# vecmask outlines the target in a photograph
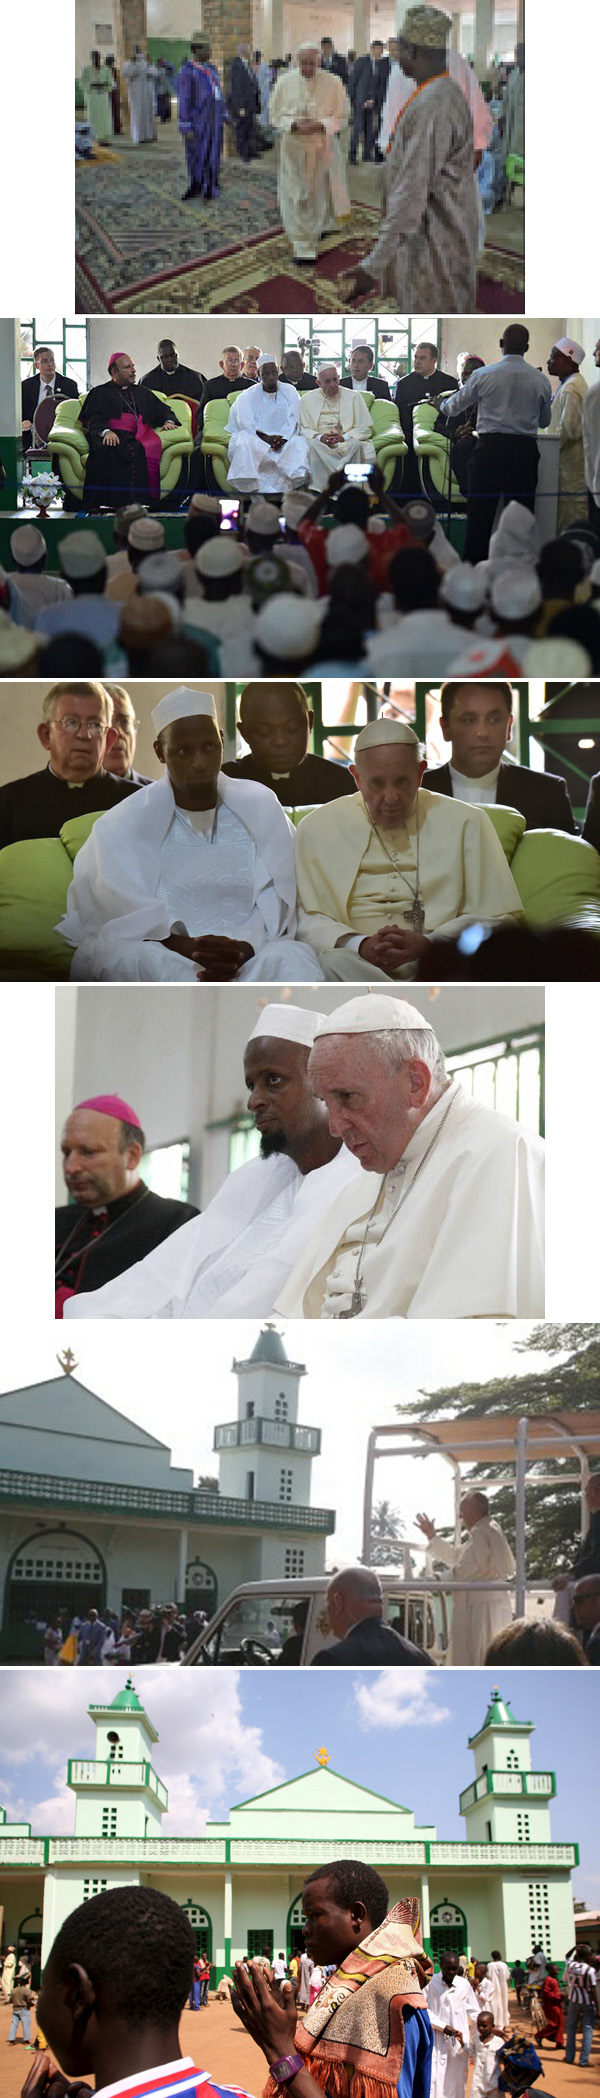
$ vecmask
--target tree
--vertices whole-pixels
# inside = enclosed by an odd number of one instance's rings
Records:
[[[548,1359],[548,1368],[478,1384],[470,1383],[419,1393],[417,1400],[396,1409],[405,1417],[432,1420],[458,1415],[474,1421],[495,1415],[539,1417],[562,1411],[587,1411],[600,1407],[600,1327],[595,1325],[545,1323],[534,1326],[529,1334],[514,1343],[515,1354],[543,1353]],[[541,1490],[528,1483],[526,1498],[527,1559],[529,1578],[550,1579],[571,1566],[580,1525],[579,1496],[576,1487],[553,1487],[552,1481],[574,1467],[570,1452],[564,1458],[544,1461],[545,1486]],[[514,1545],[515,1500],[513,1487],[503,1486],[493,1493],[493,1513]],[[469,1468],[469,1482],[492,1487],[503,1466],[487,1462]]]
[[[370,1557],[369,1562],[373,1567],[397,1564],[399,1556],[397,1546],[403,1535],[404,1523],[399,1511],[384,1499],[375,1505],[372,1515]]]

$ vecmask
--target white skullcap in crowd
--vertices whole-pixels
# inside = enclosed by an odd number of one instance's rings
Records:
[[[316,1031],[315,1040],[333,1034],[359,1034],[395,1030],[427,1029],[433,1034],[434,1030],[431,1022],[416,1008],[402,998],[394,998],[388,994],[379,994],[366,991],[362,996],[351,998],[322,1019]]]
[[[256,1021],[248,1038],[249,1041],[262,1037],[270,1037],[290,1041],[312,1047],[317,1030],[326,1017],[321,1011],[311,1011],[287,1004],[268,1003],[263,1009]]]
[[[523,655],[521,668],[526,676],[563,677],[571,678],[590,677],[592,669],[592,660],[586,649],[577,641],[565,636],[554,636],[530,641]]]
[[[38,563],[46,553],[46,548],[43,536],[39,529],[30,524],[26,524],[15,529],[10,537],[10,548],[14,559],[21,568],[29,568]]]
[[[250,505],[246,517],[246,530],[271,538],[278,537],[280,530],[278,513],[272,504],[263,499],[254,500]]]
[[[208,716],[218,725],[216,705],[213,695],[206,691],[196,691],[186,687],[180,687],[162,697],[152,711],[152,718],[157,734],[173,722],[189,717]]]
[[[237,573],[245,564],[244,556],[232,533],[220,533],[206,540],[198,550],[194,558],[194,565],[199,575],[211,578],[222,578]]]
[[[58,555],[64,575],[70,580],[79,580],[96,575],[106,564],[107,556],[103,545],[97,533],[91,530],[86,530],[79,532],[74,532],[58,542]]]
[[[135,550],[149,554],[164,550],[165,534],[164,526],[155,518],[148,516],[143,516],[134,520],[129,528],[127,535],[127,543]]]
[[[161,551],[154,554],[150,554],[142,560],[138,573],[138,589],[142,594],[147,593],[154,595],[176,592],[182,583],[182,565],[176,553],[165,551]]]
[[[445,572],[439,590],[440,601],[452,609],[466,613],[474,613],[482,609],[486,594],[486,581],[468,562],[451,568]]]
[[[418,753],[420,749],[419,738],[408,723],[383,716],[369,723],[357,736],[354,747],[355,757],[363,750],[393,743],[410,744]]]
[[[277,358],[274,352],[263,351],[257,359],[257,369],[259,372],[267,365],[273,365],[277,366]]]
[[[502,619],[530,618],[542,603],[542,591],[537,572],[526,568],[513,568],[504,563],[492,580],[490,595],[493,611]]]
[[[504,561],[515,563],[526,561],[531,565],[535,565],[540,549],[539,529],[534,514],[514,498],[503,510],[498,524],[491,536],[488,554],[489,561],[494,568]]]
[[[350,523],[336,526],[327,535],[325,543],[325,556],[328,569],[334,569],[346,564],[357,565],[367,557],[369,550],[366,533],[357,525]]]
[[[256,643],[274,658],[281,656],[287,661],[301,660],[314,651],[320,636],[323,607],[316,601],[294,596],[290,591],[284,591],[270,598],[257,615],[253,637]]]
[[[554,347],[572,360],[578,366],[583,362],[586,354],[585,348],[572,339],[567,337],[557,339]]]

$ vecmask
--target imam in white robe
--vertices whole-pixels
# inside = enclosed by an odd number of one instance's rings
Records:
[[[209,1206],[144,1259],[96,1292],[80,1293],[67,1301],[69,1318],[182,1318],[269,1317],[276,1297],[304,1245],[341,1187],[361,1169],[343,1145],[333,1161],[304,1175],[290,1158],[281,1153],[264,1160],[255,1158],[229,1176]]]
[[[139,144],[156,141],[156,110],[155,85],[157,78],[157,68],[151,65],[142,54],[123,64],[122,71],[127,84],[130,108],[130,132],[132,143]]]
[[[454,1594],[452,1598],[452,1627],[449,1655],[452,1665],[482,1666],[491,1640],[512,1619],[512,1597],[499,1593],[474,1591]],[[466,1543],[461,1546],[435,1537],[428,1549],[428,1557],[449,1567],[456,1580],[507,1580],[515,1573],[515,1561],[509,1544],[498,1524],[490,1516],[483,1516],[471,1529]],[[489,2004],[496,2018],[495,2004],[499,1999],[499,1987]],[[508,2018],[508,2003],[506,1999],[506,2015],[495,2022],[505,2024]],[[499,1963],[490,1963],[487,1971],[493,1984],[493,1967]],[[473,1248],[472,1259],[477,1258]]]
[[[487,811],[419,788],[414,812],[405,826],[384,835],[398,862],[398,873],[390,863],[374,832],[361,792],[310,812],[295,833],[299,934],[320,957],[326,980],[389,980],[385,974],[358,952],[362,940],[387,924],[402,923],[416,887],[418,830],[420,888],[425,916],[425,935],[455,938],[473,921],[492,923],[521,916],[520,899],[506,858]],[[415,964],[406,964],[400,974],[414,973]]]
[[[167,775],[98,819],[76,859],[64,917],[57,928],[76,951],[70,971],[74,981],[198,981],[197,964],[160,944],[174,932],[189,936],[213,933],[247,942],[255,952],[239,973],[241,980],[294,982],[322,980],[313,952],[295,940],[295,886],[292,826],[271,790],[255,783],[234,781],[219,773],[216,811],[207,813],[210,828],[195,828],[187,813],[177,808]]]
[[[269,123],[279,133],[278,196],[284,229],[297,259],[316,260],[321,235],[350,217],[351,207],[338,133],[350,122],[350,108],[344,85],[337,75],[319,68],[313,80],[304,79],[299,68],[291,68],[281,74],[270,94]],[[309,118],[323,128],[311,135],[293,133],[293,123]]]
[[[307,1318],[348,1316],[367,1219],[377,1203],[378,1207],[368,1230],[362,1270],[366,1304],[359,1315],[368,1318],[544,1317],[544,1145],[539,1137],[476,1101],[454,1080],[427,1114],[407,1146],[399,1166],[384,1177],[368,1172],[339,1196],[277,1302],[277,1313]],[[398,1213],[383,1237],[385,1226],[398,1202]]]
[[[442,1977],[442,1973],[434,1974],[425,1991],[426,2002],[434,2037],[431,2082],[431,2098],[464,2098],[469,2062],[469,2050],[471,2039],[470,2018],[477,2018],[479,2007],[471,1985],[466,1977],[457,1976],[450,1987]],[[450,2025],[463,2042],[462,2048],[444,2032],[444,2027]]]
[[[288,491],[306,484],[308,476],[308,448],[305,437],[300,434],[300,403],[296,388],[279,380],[275,394],[267,393],[260,382],[241,392],[231,405],[227,427],[229,443],[228,480],[243,493]],[[283,437],[285,441],[282,451],[274,451],[258,435],[258,430]]]
[[[362,392],[339,387],[336,398],[331,399],[318,388],[301,395],[301,427],[308,442],[310,486],[318,490],[325,488],[333,471],[351,462],[374,463],[376,455],[372,435],[371,417]],[[332,448],[323,442],[324,435],[339,427],[344,431],[341,441]]]

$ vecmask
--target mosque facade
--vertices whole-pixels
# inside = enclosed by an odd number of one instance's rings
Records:
[[[90,1607],[134,1610],[175,1600],[188,1614],[201,1607],[209,1615],[240,1581],[320,1574],[325,1570],[326,1538],[335,1530],[334,1512],[311,1505],[311,1466],[321,1447],[321,1431],[298,1420],[303,1365],[289,1360],[281,1336],[268,1325],[262,1330],[248,1359],[232,1363],[237,1382],[237,1417],[216,1427],[214,1439],[219,1481],[211,1488],[195,1485],[193,1472],[173,1465],[169,1448],[80,1384],[69,1369],[60,1377],[0,1396],[0,1661],[40,1660],[42,1623],[84,1615]]]
[[[0,1912],[4,1908],[4,1942],[27,1945],[36,1972],[70,1910],[105,1889],[130,1884],[158,1887],[181,1905],[192,1923],[198,1946],[213,1962],[216,1983],[238,1958],[264,1951],[290,1953],[302,1944],[302,1887],[307,1875],[321,1863],[352,1854],[381,1872],[393,1901],[410,1894],[420,1898],[425,1948],[437,1959],[447,1948],[487,1960],[497,1946],[508,1960],[527,1957],[538,1942],[561,1965],[576,1936],[570,1873],[579,1861],[577,1844],[551,1841],[550,1807],[556,1789],[554,1773],[531,1768],[532,1721],[519,1720],[495,1689],[482,1723],[468,1742],[475,1771],[459,1798],[467,1835],[463,1841],[440,1841],[435,1826],[417,1826],[411,1810],[331,1770],[325,1748],[316,1753],[317,1767],[233,1807],[224,1821],[208,1821],[204,1836],[175,1838],[161,1833],[169,1797],[153,1761],[158,1735],[130,1680],[110,1702],[88,1708],[96,1739],[92,1758],[69,1761],[68,1784],[76,1798],[73,1836],[32,1836],[28,1824],[10,1825],[0,1809]]]

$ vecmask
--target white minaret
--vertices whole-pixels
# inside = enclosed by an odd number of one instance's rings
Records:
[[[308,1507],[310,1502],[312,1458],[320,1452],[321,1440],[320,1430],[298,1424],[299,1382],[306,1373],[304,1365],[288,1361],[282,1337],[270,1323],[263,1328],[248,1360],[232,1362],[238,1381],[237,1420],[215,1427],[214,1446],[219,1455],[220,1493],[237,1499]]]
[[[556,1791],[553,1773],[533,1771],[531,1765],[530,1738],[534,1728],[532,1722],[516,1721],[510,1707],[495,1688],[481,1728],[468,1744],[475,1754],[476,1780],[460,1796],[460,1807],[466,1823],[467,1841],[472,1842],[548,1844],[551,1840],[549,1803]]]
[[[68,1783],[76,1795],[75,1834],[86,1838],[111,1837],[143,1837],[160,1835],[162,1814],[167,1810],[168,1795],[151,1762],[151,1753],[159,1735],[142,1707],[130,1678],[109,1706],[93,1705],[88,1711],[96,1730],[95,1758],[89,1760],[71,1759],[68,1768]]]

